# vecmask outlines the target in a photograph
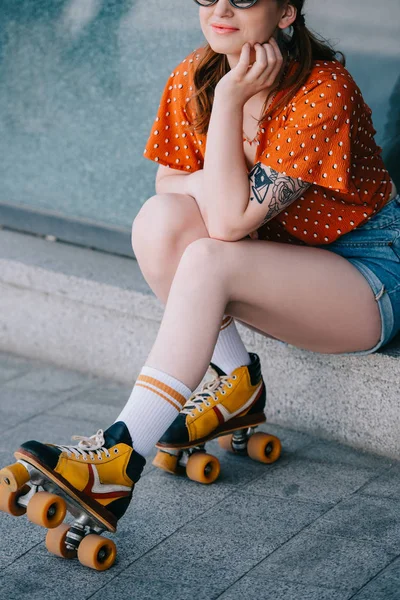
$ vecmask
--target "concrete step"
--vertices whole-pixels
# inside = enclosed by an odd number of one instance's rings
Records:
[[[51,362],[59,366],[77,370],[132,385],[149,354],[157,334],[164,309],[145,281],[135,260],[4,230],[0,234],[0,350]],[[393,458],[400,458],[399,432],[400,428],[399,392],[400,376],[400,337],[383,350],[368,356],[361,357],[320,354],[302,350],[288,344],[266,338],[238,323],[238,329],[248,350],[259,354],[268,395],[266,414],[272,422]]]

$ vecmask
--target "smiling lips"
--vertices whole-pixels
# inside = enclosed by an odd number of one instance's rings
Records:
[[[212,25],[212,27],[213,31],[219,34],[224,34],[233,33],[239,31],[238,29],[228,28],[224,28],[217,26]]]
[[[236,28],[231,27],[220,24],[212,24],[212,28],[216,28],[221,29],[233,31],[238,31],[238,29]]]

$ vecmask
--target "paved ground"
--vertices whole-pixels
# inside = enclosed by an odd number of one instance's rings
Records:
[[[68,561],[49,555],[44,546],[45,531],[22,518],[0,514],[0,598],[6,600],[26,598],[30,600],[66,600],[70,598],[104,600],[112,598],[179,600],[235,600],[239,597],[284,600],[400,600],[400,462],[360,452],[301,433],[270,424],[261,429],[279,435],[283,445],[282,458],[273,465],[265,465],[225,453],[214,440],[208,447],[221,459],[222,474],[217,483],[205,486],[160,471],[147,462],[144,474],[135,489],[133,502],[119,525],[116,538],[120,556],[113,568],[102,573],[83,568],[76,560]],[[34,438],[43,441],[69,444],[71,434],[89,435],[111,423],[129,395],[130,389],[106,381],[0,353],[0,465],[9,464],[19,443]]]

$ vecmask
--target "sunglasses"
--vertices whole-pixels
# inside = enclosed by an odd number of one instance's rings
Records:
[[[259,0],[229,0],[230,4],[234,7],[240,9],[245,9],[249,8],[255,4]],[[213,5],[219,0],[194,0],[197,4],[201,6],[208,7]]]

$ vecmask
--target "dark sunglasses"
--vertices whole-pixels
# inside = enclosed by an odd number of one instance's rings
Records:
[[[258,0],[229,0],[230,3],[233,7],[241,9],[245,9],[249,8],[255,4]],[[197,4],[204,7],[208,7],[213,5],[219,0],[194,0]]]

